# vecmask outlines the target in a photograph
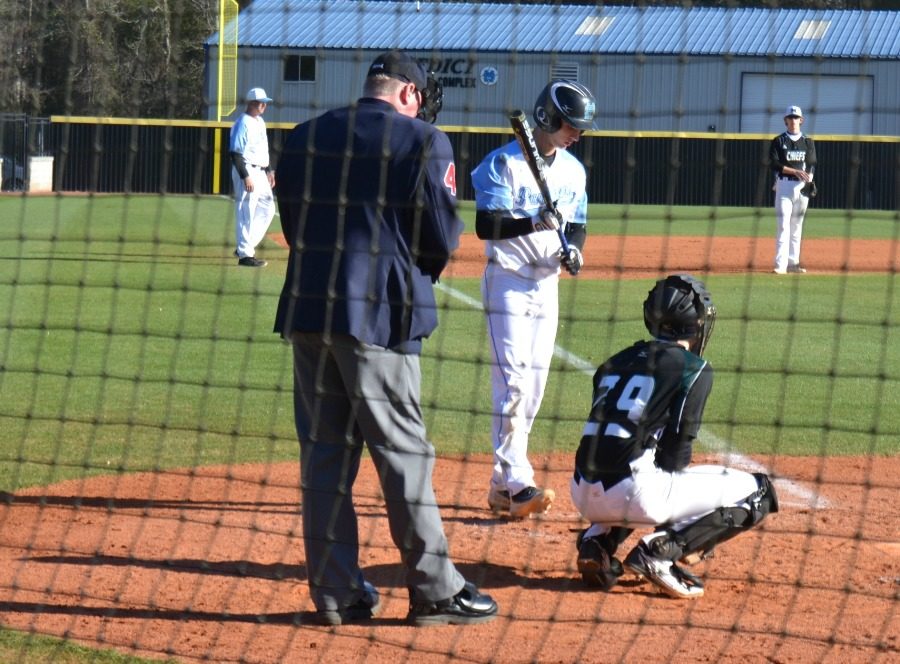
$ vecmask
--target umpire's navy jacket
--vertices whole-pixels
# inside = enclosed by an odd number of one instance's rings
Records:
[[[419,353],[422,341],[438,326],[433,287],[457,245],[463,225],[456,212],[455,166],[450,141],[443,132],[423,121],[401,115],[386,101],[364,98],[354,106],[337,109],[295,127],[287,139],[277,167],[276,188],[283,234],[291,250],[274,329],[287,339],[294,332],[347,334],[365,343],[409,353]]]

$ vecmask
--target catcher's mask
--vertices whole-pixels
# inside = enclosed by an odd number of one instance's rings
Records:
[[[417,114],[418,118],[433,124],[436,120],[438,113],[442,110],[443,96],[442,85],[432,72],[428,72],[427,77],[427,82],[425,88],[419,90],[422,97],[422,103]]]
[[[551,81],[543,90],[538,97],[533,112],[533,116],[537,126],[548,133],[553,133],[561,129],[563,121],[582,131],[593,129],[596,104],[592,93],[584,86],[572,80],[559,79]]]
[[[649,332],[657,339],[674,341],[679,340],[689,340],[691,352],[702,356],[714,328],[717,312],[710,295],[702,282],[689,275],[671,275],[656,282],[644,303],[644,321]]]

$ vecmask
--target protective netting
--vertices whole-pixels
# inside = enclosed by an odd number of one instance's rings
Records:
[[[0,208],[0,396],[0,661],[122,661],[123,656],[191,662],[402,661],[540,662],[693,661],[890,662],[900,658],[900,536],[896,515],[900,444],[898,301],[900,118],[897,111],[900,16],[873,5],[716,6],[270,0],[219,2],[93,0],[85,3],[7,2],[0,9],[0,156],[3,160]],[[386,518],[385,499],[373,461],[365,453],[354,486],[361,572],[381,592],[382,612],[372,621],[337,627],[316,626],[303,537],[291,346],[272,331],[289,253],[277,216],[255,251],[264,267],[238,265],[229,136],[250,88],[261,87],[273,99],[264,112],[275,173],[293,125],[359,99],[368,67],[379,52],[401,48],[433,71],[445,94],[436,125],[450,137],[464,232],[435,290],[439,324],[421,350],[421,411],[436,454],[433,485],[451,558],[462,575],[499,603],[499,617],[482,625],[424,628],[407,626],[408,580]],[[781,509],[689,569],[706,584],[703,598],[671,599],[628,570],[609,593],[584,585],[577,566],[576,535],[588,525],[569,495],[576,453],[592,403],[592,375],[608,356],[646,336],[641,306],[656,278],[684,271],[704,280],[718,309],[715,332],[704,355],[716,373],[692,460],[771,476]],[[492,343],[482,290],[486,243],[477,237],[473,171],[490,152],[512,141],[508,114],[527,110],[552,77],[586,85],[596,99],[595,125],[568,149],[585,166],[588,208],[583,270],[560,278],[556,337],[542,334],[526,356],[552,344],[552,365],[527,446],[536,484],[557,494],[550,511],[517,521],[487,506],[493,463]],[[770,152],[791,106],[801,107],[803,133],[815,139],[817,196],[808,202],[800,253],[776,273],[776,181]],[[622,559],[650,529],[644,526],[621,544]]]

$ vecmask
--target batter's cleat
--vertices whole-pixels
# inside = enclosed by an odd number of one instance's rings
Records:
[[[548,512],[552,503],[555,498],[555,492],[551,489],[543,489],[536,487],[527,487],[511,497],[509,514],[511,518],[518,519],[523,519],[533,514],[538,514]]]
[[[508,491],[500,488],[491,482],[487,500],[490,508],[494,513],[500,514],[509,513],[510,509],[510,495]]]
[[[372,585],[366,582],[364,595],[353,604],[345,608],[333,610],[317,610],[309,621],[314,624],[329,626],[366,622],[373,619],[380,613],[382,606],[380,599],[380,595]]]
[[[610,591],[623,571],[620,563],[616,560],[618,571],[613,567],[613,560],[603,545],[601,537],[589,537],[583,539],[580,544],[578,554],[577,567],[585,584],[590,587],[598,588],[604,591]]]
[[[450,624],[459,625],[479,624],[493,620],[496,616],[498,611],[498,605],[489,595],[480,593],[472,583],[466,582],[462,590],[451,598],[434,602],[417,602],[411,601],[406,621],[417,626],[446,625]]]
[[[686,572],[677,566],[673,561],[656,558],[651,555],[645,543],[642,541],[625,557],[624,566],[641,578],[645,578],[655,585],[666,594],[674,598],[687,599],[694,599],[703,596],[704,588],[701,580],[694,575]]]
[[[246,256],[239,258],[238,262],[239,266],[252,267],[262,267],[267,265],[267,261],[253,257]]]
[[[791,265],[793,266],[788,266],[787,271],[788,273],[803,274],[807,272],[807,270],[799,265]]]
[[[787,269],[781,268],[774,268],[772,272],[779,275],[784,275],[788,273]]]

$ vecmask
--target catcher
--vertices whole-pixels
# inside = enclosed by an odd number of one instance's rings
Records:
[[[609,591],[625,569],[614,556],[618,547],[636,528],[651,526],[655,531],[643,537],[624,559],[624,567],[676,598],[698,598],[705,592],[702,580],[677,564],[693,564],[711,555],[715,546],[759,524],[766,515],[779,509],[774,487],[766,474],[753,474],[715,465],[691,466],[692,444],[700,428],[703,411],[712,386],[713,369],[702,356],[715,324],[716,309],[703,283],[688,275],[673,275],[656,282],[644,303],[644,322],[653,339],[638,342],[609,358],[595,373],[592,406],[576,456],[571,492],[574,505],[592,525],[578,537],[578,569],[587,585]]]

